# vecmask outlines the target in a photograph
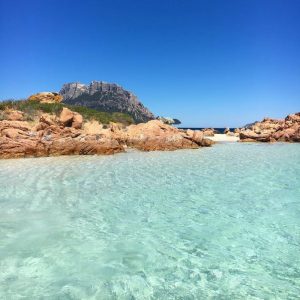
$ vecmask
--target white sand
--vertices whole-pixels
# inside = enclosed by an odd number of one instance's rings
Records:
[[[239,141],[239,137],[233,136],[229,136],[225,134],[216,134],[213,136],[206,136],[204,137],[212,140],[216,142],[235,142]]]

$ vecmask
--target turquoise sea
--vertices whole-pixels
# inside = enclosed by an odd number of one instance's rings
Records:
[[[170,152],[133,152],[110,156],[41,158],[34,159],[0,160],[0,299],[163,299],[300,299],[300,144],[235,144],[217,144],[211,148]]]

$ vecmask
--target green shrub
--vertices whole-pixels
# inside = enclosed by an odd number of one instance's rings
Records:
[[[18,110],[24,112],[27,120],[33,120],[38,113],[40,111],[44,113],[59,115],[63,108],[66,107],[73,111],[80,113],[86,121],[91,120],[95,120],[101,123],[106,124],[110,122],[117,122],[122,123],[127,125],[134,123],[133,118],[129,115],[125,113],[113,112],[105,112],[92,109],[86,107],[80,106],[69,105],[61,103],[42,103],[33,101],[23,100],[10,100],[6,101],[0,102],[0,111],[7,109],[13,109]]]

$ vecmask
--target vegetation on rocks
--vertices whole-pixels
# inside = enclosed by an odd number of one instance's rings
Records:
[[[41,103],[36,101],[20,100],[10,100],[6,101],[0,102],[0,119],[4,111],[11,109],[20,111],[24,112],[24,119],[28,121],[32,121],[41,113],[47,113],[59,116],[64,106],[77,113],[81,114],[85,120],[94,120],[100,123],[105,124],[109,124],[110,122],[121,123],[127,125],[135,123],[133,119],[129,114],[117,112],[103,112],[95,110],[90,108],[60,103]]]

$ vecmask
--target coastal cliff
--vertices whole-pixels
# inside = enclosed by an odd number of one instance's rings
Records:
[[[82,106],[106,112],[118,112],[127,113],[133,117],[136,122],[146,122],[155,118],[153,114],[142,104],[134,94],[113,83],[108,83],[101,81],[93,81],[87,85],[75,82],[75,83],[65,83],[59,93],[63,98],[64,103],[78,106]]]

